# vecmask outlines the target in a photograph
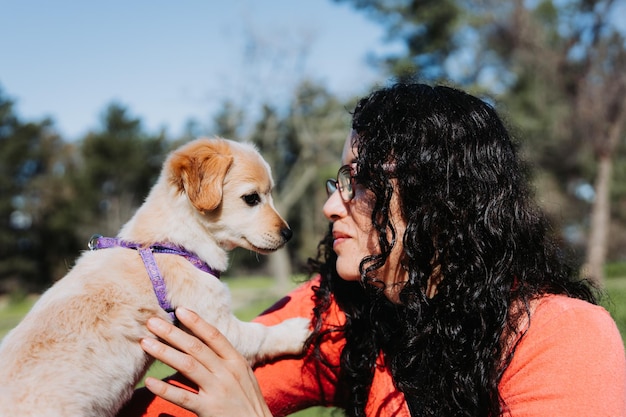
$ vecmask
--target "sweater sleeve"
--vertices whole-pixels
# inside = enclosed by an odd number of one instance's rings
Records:
[[[335,366],[324,366],[307,352],[300,357],[284,357],[258,366],[254,371],[267,403],[274,416],[285,416],[296,411],[316,405],[333,405],[337,377]],[[314,304],[312,287],[318,283],[318,278],[304,283],[254,320],[267,325],[273,325],[293,317],[312,317]],[[174,417],[191,417],[196,415],[155,396],[145,388],[136,389],[131,399],[119,413],[117,417]],[[340,352],[345,342],[340,336],[326,338],[322,346],[322,353],[333,363],[338,365]],[[198,387],[178,373],[165,380],[177,386],[194,391]],[[334,303],[325,325],[336,325],[344,322],[345,318]]]
[[[345,343],[343,335],[339,333],[332,333],[325,337],[320,348],[322,354],[329,364],[324,364],[312,356],[310,351],[302,357],[283,357],[261,365],[255,368],[255,373],[265,399],[274,416],[285,416],[308,407],[319,405],[326,406],[335,405],[335,393],[337,383],[340,353]],[[312,318],[314,304],[312,287],[319,283],[319,279],[315,279],[298,288],[254,320],[267,325],[273,325],[292,317],[307,317]],[[334,302],[323,324],[324,328],[339,326],[345,322],[345,317]]]
[[[626,416],[626,362],[623,342],[614,321],[606,310],[583,301],[560,296],[546,296],[537,306],[531,317],[527,332],[518,345],[512,361],[504,374],[500,384],[500,391],[507,407],[504,416],[522,417],[559,416],[613,417]]]

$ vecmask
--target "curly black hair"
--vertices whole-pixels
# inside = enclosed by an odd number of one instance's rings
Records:
[[[309,263],[321,276],[320,286],[315,289],[317,330],[311,340],[314,346],[322,340],[321,322],[333,296],[348,318],[343,328],[326,331],[344,331],[346,342],[341,359],[339,394],[347,416],[363,416],[377,358],[382,351],[397,388],[404,393],[414,416],[497,416],[507,410],[498,391],[498,384],[514,353],[521,321],[530,318],[530,302],[543,294],[562,294],[596,303],[595,293],[589,282],[581,278],[553,233],[550,224],[533,199],[527,170],[518,157],[516,147],[502,121],[492,106],[476,97],[451,87],[401,83],[375,91],[359,101],[354,111],[352,124],[358,153],[356,181],[373,192],[375,201],[371,220],[378,233],[381,253],[364,258],[360,265],[362,283],[345,282],[337,275],[330,233],[320,242],[318,257]],[[384,296],[380,287],[366,284],[381,281],[377,276],[397,241],[403,246],[402,265],[408,272],[408,280],[399,292],[399,303],[392,303]],[[393,191],[399,192],[402,217],[408,224],[403,235],[395,238],[395,230],[389,219],[389,204]],[[433,281],[438,282],[435,296],[427,296],[428,285]]]

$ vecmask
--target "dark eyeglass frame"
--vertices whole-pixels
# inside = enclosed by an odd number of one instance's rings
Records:
[[[348,203],[354,198],[354,178],[352,174],[352,169],[351,165],[345,165],[339,168],[336,179],[328,179],[326,182],[326,190],[329,198],[335,191],[339,190],[343,202]]]

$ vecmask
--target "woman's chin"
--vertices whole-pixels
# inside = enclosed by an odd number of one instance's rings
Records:
[[[341,263],[338,259],[337,263],[336,268],[339,277],[346,281],[360,281],[360,274],[358,270],[354,270],[354,267],[346,268],[348,267],[342,267]]]

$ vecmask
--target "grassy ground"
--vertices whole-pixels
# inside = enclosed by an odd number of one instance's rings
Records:
[[[620,277],[608,278],[606,281],[606,297],[602,300],[601,304],[609,311],[616,322],[621,334],[622,338],[626,346],[626,276]]]
[[[244,320],[248,320],[257,315],[280,297],[279,292],[272,287],[272,280],[268,278],[231,278],[226,280],[231,290],[234,305],[237,316]],[[624,341],[626,341],[626,276],[606,278],[606,294],[602,303],[615,319]],[[34,297],[22,297],[15,299],[6,298],[0,301],[0,339],[19,322],[23,316],[31,307],[35,299]],[[320,408],[312,408],[292,415],[292,417],[328,417],[332,415],[336,417],[343,415],[330,409]],[[172,369],[160,363],[156,363],[149,371],[149,376],[164,377],[172,373]]]

